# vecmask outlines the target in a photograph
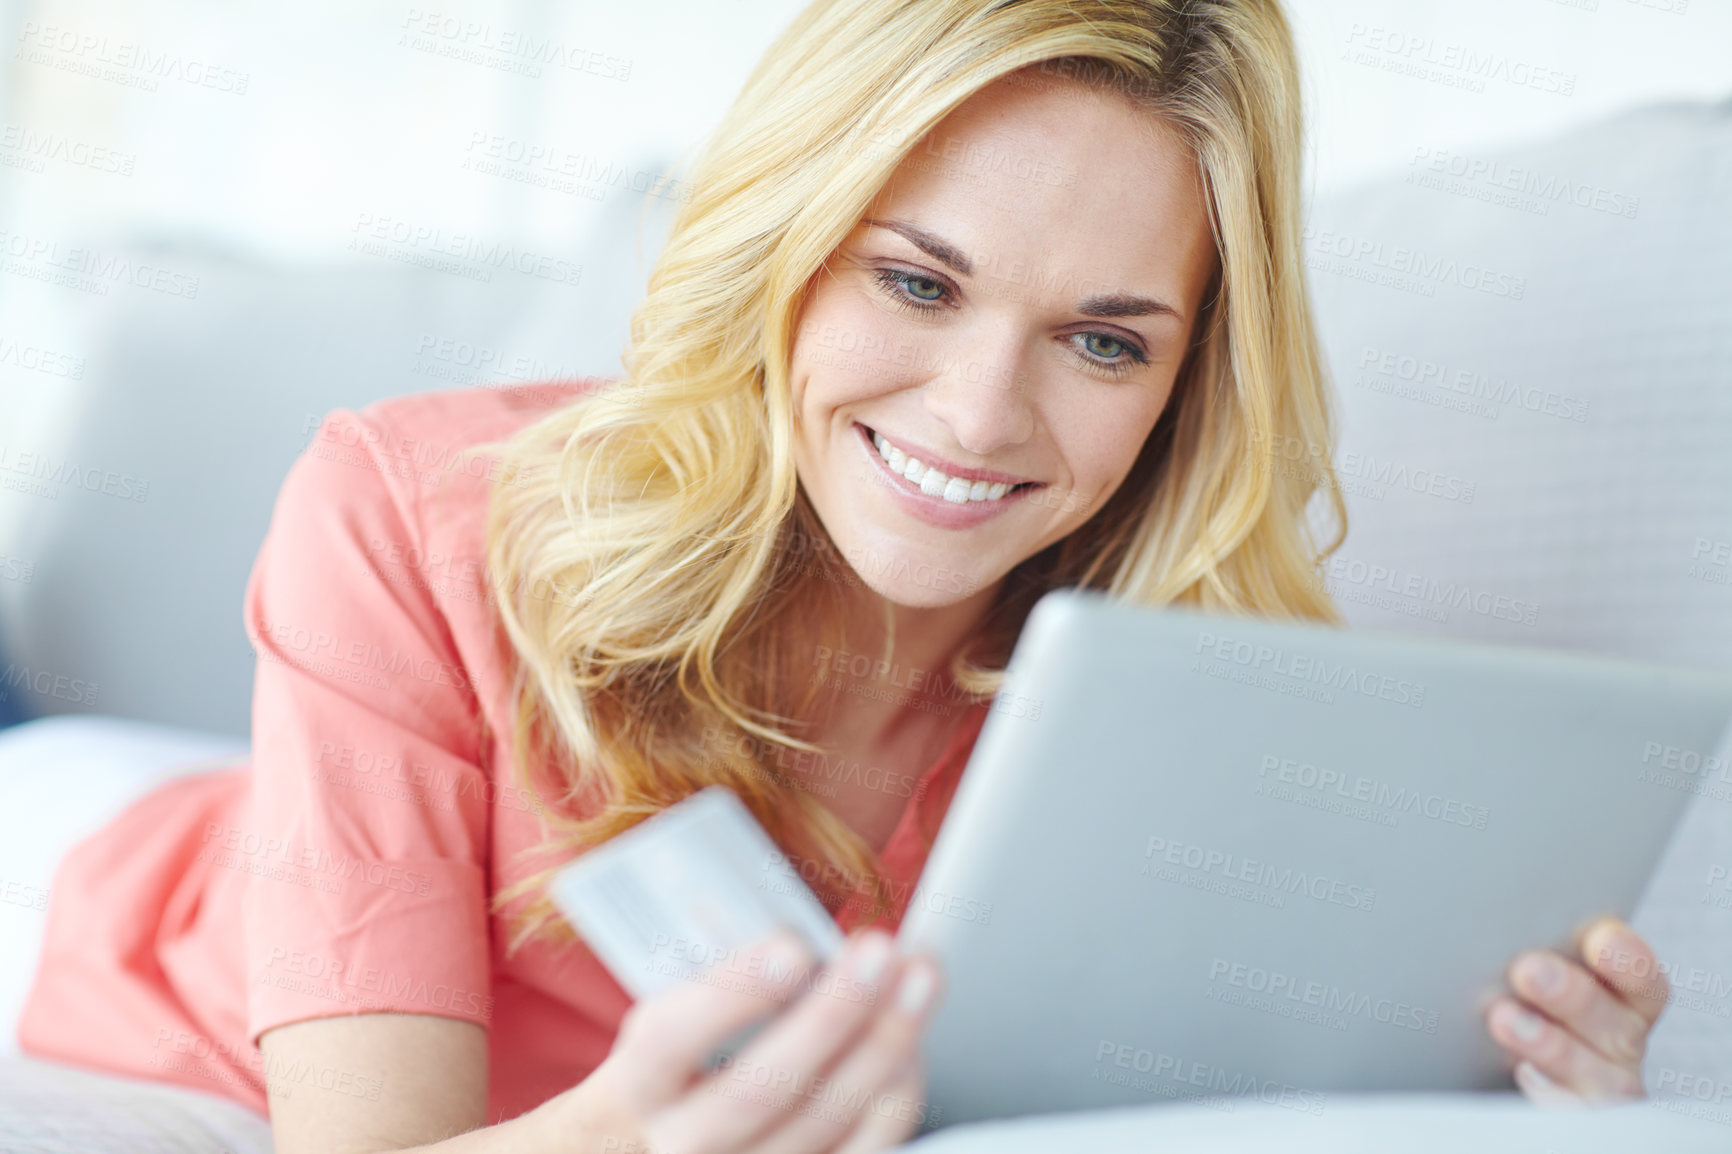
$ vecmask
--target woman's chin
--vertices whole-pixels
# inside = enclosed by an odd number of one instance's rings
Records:
[[[867,586],[890,602],[902,607],[912,609],[939,609],[956,604],[966,599],[965,594],[943,592],[916,582],[894,581],[890,582],[868,582]]]

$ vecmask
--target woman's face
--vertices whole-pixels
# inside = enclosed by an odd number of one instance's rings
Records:
[[[1120,486],[1170,396],[1216,259],[1204,197],[1191,151],[1168,125],[1116,96],[1069,83],[1037,87],[1000,81],[967,100],[912,151],[807,291],[792,356],[797,468],[803,488],[840,552],[869,587],[893,602],[918,608],[948,605],[994,586],[1010,569],[1085,523]]]

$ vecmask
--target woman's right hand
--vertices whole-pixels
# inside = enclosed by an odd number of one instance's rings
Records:
[[[942,983],[939,967],[931,957],[898,958],[893,938],[879,929],[853,934],[831,968],[814,972],[812,956],[795,933],[781,931],[702,972],[697,978],[637,1004],[627,1013],[608,1058],[583,1082],[550,1103],[550,1121],[570,1138],[555,1137],[550,1148],[594,1154],[864,1154],[906,1142],[926,1115],[918,1042]],[[708,1057],[747,1026],[782,1008],[733,1059],[709,1074],[702,1067]]]

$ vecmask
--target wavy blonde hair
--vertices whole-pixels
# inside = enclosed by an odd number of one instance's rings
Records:
[[[693,167],[689,190],[632,321],[625,376],[531,423],[509,439],[468,449],[502,456],[486,522],[486,562],[497,610],[517,656],[512,687],[514,774],[546,802],[543,851],[558,860],[495,895],[494,912],[515,909],[508,952],[540,933],[568,941],[572,932],[545,896],[554,867],[708,784],[732,787],[791,857],[822,864],[827,905],[869,896],[874,917],[893,904],[872,850],[810,793],[765,768],[766,751],[819,749],[793,732],[817,691],[788,646],[789,630],[840,641],[839,559],[797,483],[789,367],[797,320],[808,286],[909,151],[961,102],[999,78],[1043,84],[1067,79],[1114,91],[1177,128],[1196,155],[1220,260],[1171,399],[1121,488],[1077,531],[1014,568],[976,636],[948,673],[973,701],[997,691],[1005,658],[1034,600],[1056,586],[1092,587],[1132,602],[1340,623],[1318,571],[1345,535],[1346,516],[1330,460],[1332,424],[1327,383],[1309,310],[1300,237],[1301,113],[1291,29],[1275,0],[815,0],[767,52]],[[1320,492],[1337,531],[1319,548],[1306,511]]]

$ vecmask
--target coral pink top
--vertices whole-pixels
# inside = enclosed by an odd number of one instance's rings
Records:
[[[605,1057],[630,999],[584,946],[531,941],[506,958],[506,913],[488,914],[490,896],[550,860],[517,862],[517,851],[542,841],[541,818],[511,777],[508,642],[485,598],[483,521],[494,458],[486,455],[441,481],[442,468],[459,448],[505,436],[602,382],[595,379],[506,390],[476,387],[403,397],[329,414],[286,476],[244,597],[245,628],[257,655],[250,763],[174,778],[141,797],[67,855],[54,878],[43,957],[18,1028],[21,1049],[42,1058],[217,1092],[266,1113],[266,1083],[378,1098],[378,1081],[343,1070],[269,1069],[256,1045],[262,1031],[297,1020],[378,1010],[441,1015],[474,1022],[490,1030],[489,1122],[511,1119],[582,1080]],[[939,761],[924,772],[881,856],[901,906],[905,905],[988,709],[972,705]]]

